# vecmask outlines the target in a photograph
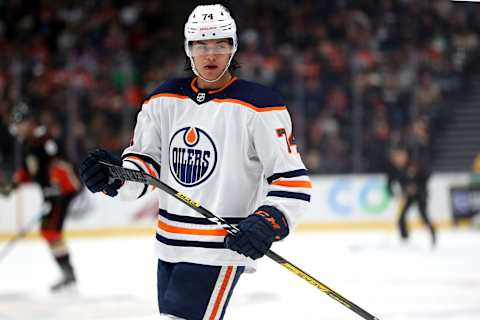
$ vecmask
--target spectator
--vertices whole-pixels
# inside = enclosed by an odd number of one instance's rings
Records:
[[[462,75],[477,68],[474,56],[479,54],[479,40],[478,6],[444,1],[355,1],[304,1],[300,3],[289,1],[258,0],[243,2],[228,1],[241,27],[239,52],[240,74],[243,78],[262,82],[279,89],[290,105],[300,149],[311,155],[315,163],[330,160],[334,172],[350,172],[353,168],[354,136],[362,134],[366,146],[372,141],[382,144],[375,152],[362,152],[365,171],[379,172],[387,165],[376,157],[394,140],[407,140],[408,129],[418,117],[428,117],[430,130],[440,131],[449,111],[440,105],[463,86]],[[44,112],[65,146],[69,156],[76,162],[84,156],[84,150],[98,146],[114,150],[127,143],[142,96],[184,67],[183,44],[172,30],[180,30],[185,15],[197,3],[185,0],[175,6],[142,0],[134,4],[119,2],[57,3],[48,9],[45,2],[31,5],[21,1],[0,2],[0,114],[4,116],[9,112],[6,107],[26,97],[45,108]],[[336,124],[335,135],[313,137],[321,130],[317,126],[325,121]],[[354,126],[357,106],[361,108],[361,126]],[[313,170],[323,171],[322,165],[316,165]]]

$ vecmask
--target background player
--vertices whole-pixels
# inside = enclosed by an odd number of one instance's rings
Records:
[[[311,184],[294,142],[290,117],[282,98],[270,89],[255,83],[239,80],[233,73],[234,65],[232,61],[237,48],[236,25],[228,10],[220,5],[197,6],[190,15],[185,26],[185,50],[195,77],[167,81],[146,97],[139,115],[131,144],[124,152],[121,159],[105,150],[96,150],[85,159],[80,168],[82,180],[92,192],[101,192],[126,199],[137,199],[149,190],[148,186],[111,179],[99,161],[104,161],[149,173],[184,193],[230,223],[237,224],[240,232],[234,236],[227,235],[226,231],[164,193],[159,193],[159,212],[156,232],[158,261],[157,285],[160,314],[178,319],[222,319],[233,290],[243,270],[255,270],[255,260],[263,256],[274,242],[287,236],[310,199],[309,191]]]
[[[9,188],[4,187],[2,192],[7,193],[23,183],[32,182],[40,185],[44,201],[43,209],[45,214],[41,217],[41,235],[45,239],[52,254],[62,273],[61,278],[50,288],[54,292],[71,287],[75,284],[76,280],[74,270],[70,260],[70,255],[63,236],[63,228],[69,205],[72,200],[79,192],[81,185],[73,166],[59,149],[57,142],[49,135],[47,127],[40,124],[30,106],[25,103],[19,103],[12,109],[12,130],[15,136],[21,144],[22,150],[20,168],[16,171],[13,183]]]
[[[409,235],[406,218],[410,207],[417,203],[419,212],[423,222],[428,228],[431,234],[431,238],[432,248],[436,243],[436,233],[433,225],[429,218],[427,211],[428,181],[430,175],[418,159],[414,159],[406,148],[396,147],[390,151],[390,167],[388,171],[387,184],[387,190],[391,196],[394,194],[393,189],[393,183],[398,182],[401,189],[401,194],[398,224],[400,235],[402,240],[407,240]]]

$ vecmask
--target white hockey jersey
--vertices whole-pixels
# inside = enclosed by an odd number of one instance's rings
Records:
[[[165,183],[196,201],[216,215],[221,217],[231,224],[236,224],[262,205],[274,206],[284,214],[291,231],[310,200],[311,183],[294,143],[291,120],[286,107],[280,96],[268,88],[258,84],[234,78],[219,90],[201,90],[196,85],[197,78],[168,80],[147,97],[138,116],[133,138],[130,146],[126,148],[122,156],[125,167],[141,170],[158,177]],[[255,267],[254,261],[223,247],[223,241],[227,232],[175,198],[163,192],[159,192],[159,209],[156,234],[158,258],[170,262],[186,262],[210,265],[230,265]],[[136,193],[134,197],[141,197],[150,187],[128,182],[120,190],[121,195]]]

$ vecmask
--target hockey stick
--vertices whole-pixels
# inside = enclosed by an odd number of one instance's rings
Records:
[[[33,217],[13,238],[9,240],[3,249],[0,253],[0,262],[5,258],[15,245],[18,241],[25,237],[37,224],[38,222],[47,211],[47,209],[42,206],[40,213]]]
[[[236,234],[239,230],[237,227],[230,224],[220,217],[215,215],[200,205],[198,201],[193,200],[184,194],[177,191],[153,176],[143,172],[114,165],[101,161],[100,162],[108,168],[110,175],[115,179],[130,181],[155,186],[176,198],[209,220],[221,226],[231,234]],[[267,256],[287,269],[311,284],[335,300],[351,310],[366,320],[379,320],[379,319],[347,299],[310,275],[274,252],[270,250],[265,254]]]

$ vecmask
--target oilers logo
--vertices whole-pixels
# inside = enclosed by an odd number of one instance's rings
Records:
[[[186,187],[190,187],[195,186],[203,182],[209,178],[215,169],[217,160],[217,151],[214,142],[204,130],[194,127],[187,127],[179,130],[174,133],[170,141],[169,150],[169,162],[170,170],[177,182]]]

